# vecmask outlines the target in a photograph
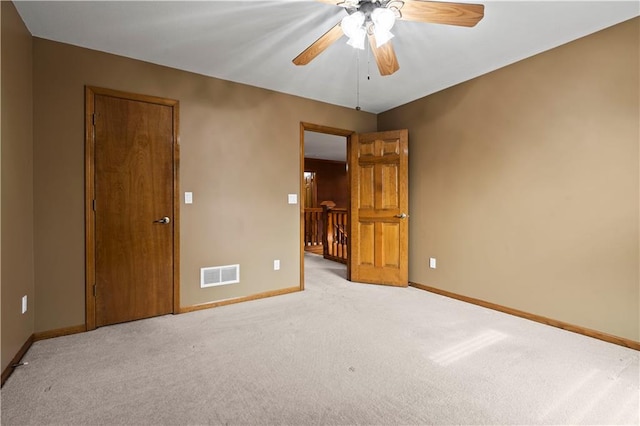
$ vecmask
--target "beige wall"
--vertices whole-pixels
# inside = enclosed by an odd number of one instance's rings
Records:
[[[84,168],[84,141],[83,136],[84,84],[180,100],[180,183],[182,191],[193,191],[193,205],[181,204],[181,305],[188,306],[299,285],[299,205],[287,205],[287,193],[299,193],[299,126],[301,121],[359,131],[374,131],[377,124],[375,115],[111,55],[36,38],[34,42],[34,98],[36,289],[38,300],[36,332],[84,324],[84,228],[83,224]],[[199,287],[200,267],[240,263],[241,283],[233,285],[203,289]],[[281,270],[273,271],[273,259],[281,260]]]
[[[1,243],[2,259],[1,282],[1,369],[5,369],[12,359],[34,331],[35,304],[34,291],[33,210],[33,153],[32,118],[32,39],[11,2],[1,1],[1,7],[1,136]],[[21,299],[25,294],[28,298],[29,306],[26,314],[21,314]]]
[[[639,74],[639,19],[635,19],[379,115],[379,129],[408,128],[410,132],[410,280],[416,282],[634,340],[640,340],[639,293]],[[437,257],[437,270],[428,269],[428,257]]]
[[[299,121],[362,131],[408,128],[410,132],[411,249],[410,280],[639,341],[639,192],[638,19],[620,25],[378,116],[343,108],[40,39],[30,38],[10,2],[2,2],[2,152],[1,194],[2,244],[2,369],[32,333],[84,324],[83,128],[84,84],[177,99],[181,102],[181,190],[194,192],[194,205],[181,205],[181,281],[182,307],[299,285],[299,207],[286,204],[286,193],[299,193]],[[200,290],[199,267],[230,263],[241,264],[241,284]],[[20,316],[20,296],[30,297],[30,311]],[[438,270],[427,269],[429,256],[438,258]],[[282,270],[272,272],[272,260],[281,259]]]

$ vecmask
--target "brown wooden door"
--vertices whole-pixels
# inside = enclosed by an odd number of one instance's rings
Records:
[[[95,192],[94,196],[95,244],[95,325],[99,326],[167,314],[173,312],[174,290],[174,125],[174,108],[168,105],[97,93],[94,97],[94,126]]]
[[[305,171],[303,175],[304,181],[304,208],[318,208],[317,195],[316,172],[312,171]]]
[[[352,139],[349,159],[351,191],[349,275],[351,281],[407,287],[408,283],[408,130],[393,131],[354,135]]]

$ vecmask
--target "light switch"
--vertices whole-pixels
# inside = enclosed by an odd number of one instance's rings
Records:
[[[430,258],[429,261],[429,267],[432,269],[436,269],[436,258]]]
[[[192,192],[185,192],[184,197],[185,195],[185,204],[192,204],[193,202],[193,196]]]
[[[288,194],[288,204],[297,204],[297,194]]]

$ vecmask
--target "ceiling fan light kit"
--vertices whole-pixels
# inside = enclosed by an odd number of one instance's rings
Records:
[[[367,36],[381,76],[394,74],[399,68],[398,61],[391,40],[394,36],[391,32],[396,20],[403,20],[469,27],[475,26],[484,16],[484,5],[413,0],[315,0],[324,3],[332,4],[344,8],[348,14],[338,23],[319,38],[293,60],[295,65],[306,65],[345,34],[348,38],[347,44],[358,49],[364,49]]]
[[[349,39],[347,43],[357,49],[364,50],[365,44],[365,39],[367,34],[374,33],[376,40],[376,47],[380,47],[390,40],[394,36],[390,31],[394,24],[396,19],[396,14],[392,9],[385,7],[381,7],[379,2],[372,2],[370,7],[360,7],[364,10],[356,10],[346,9],[350,13],[342,19],[341,26],[344,33]]]

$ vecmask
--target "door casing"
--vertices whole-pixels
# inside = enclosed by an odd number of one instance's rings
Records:
[[[347,161],[349,165],[349,157],[351,149],[351,138],[355,133],[354,131],[319,125],[305,122],[301,122],[300,125],[300,192],[301,196],[300,205],[300,290],[304,290],[304,207],[305,203],[304,199],[305,189],[304,172],[305,168],[304,161],[305,156],[304,147],[304,132],[308,131],[346,137]],[[349,170],[347,166],[347,179],[348,185],[350,185]],[[350,270],[348,265],[347,270],[347,279],[350,280]],[[350,243],[347,246],[347,255],[350,256]],[[348,218],[349,216],[350,206],[348,206]],[[348,193],[350,193],[350,186],[348,186]]]
[[[179,102],[174,100],[90,86],[85,86],[85,93],[85,293],[85,324],[87,332],[96,328],[96,301],[94,292],[96,279],[95,226],[94,202],[95,196],[95,159],[94,104],[96,95],[105,95],[130,100],[164,105],[172,108],[173,142],[173,221],[174,225],[173,244],[173,314],[180,312],[180,251],[179,182]]]

